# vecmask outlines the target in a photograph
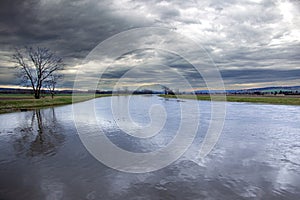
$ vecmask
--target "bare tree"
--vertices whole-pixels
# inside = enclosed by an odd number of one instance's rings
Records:
[[[45,81],[53,74],[63,69],[63,63],[62,59],[46,48],[37,47],[37,48],[30,47],[26,47],[23,49],[16,49],[14,54],[13,59],[16,64],[16,68],[19,69],[19,75],[22,81],[22,84],[26,86],[32,87],[35,99],[40,99],[41,90],[44,86]]]
[[[167,86],[161,85],[161,86],[164,91],[165,95],[175,95],[175,93],[169,88]]]
[[[61,74],[56,73],[52,73],[45,81],[44,83],[46,89],[50,92],[52,99],[54,98],[55,92],[56,87],[58,82],[63,79],[63,75]]]

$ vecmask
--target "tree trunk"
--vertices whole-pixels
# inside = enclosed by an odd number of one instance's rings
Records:
[[[40,99],[40,91],[36,90],[34,93],[35,100],[36,99]]]

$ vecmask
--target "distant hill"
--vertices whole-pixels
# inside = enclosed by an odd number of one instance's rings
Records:
[[[300,93],[300,86],[275,86],[277,87],[272,87],[254,88],[247,89],[233,90],[226,90],[226,93],[232,94],[239,93],[241,94],[246,93],[253,93],[257,92],[266,93],[273,93],[278,92],[276,93],[283,92],[296,92]],[[223,91],[221,90],[210,90],[212,91],[206,90],[196,90],[195,93],[198,94],[212,94],[223,93]]]
[[[32,92],[32,90],[30,89],[26,89],[10,88],[0,88],[0,93],[5,94],[11,94],[9,93],[14,94],[31,94]]]
[[[299,91],[300,93],[300,86],[283,86],[279,87],[270,87],[258,88],[246,89],[246,91],[258,91],[269,92],[273,92],[278,91],[276,92],[283,91]]]

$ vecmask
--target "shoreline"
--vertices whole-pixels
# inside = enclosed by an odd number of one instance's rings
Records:
[[[293,105],[300,106],[300,95],[298,96],[290,96],[292,97],[286,96],[268,96],[248,95],[225,95],[225,99],[227,100],[224,100],[224,96],[212,95],[214,101],[219,101],[238,102],[259,103],[269,104],[278,105]],[[212,100],[210,96],[211,95],[159,95],[160,97],[167,98],[191,99],[198,100],[210,101]]]
[[[111,96],[111,94],[91,95],[76,95],[73,100],[73,95],[60,95],[54,96],[54,100],[50,96],[46,96],[39,99],[34,99],[31,95],[23,94],[0,94],[0,114],[10,113],[15,112],[22,112],[32,110],[53,107],[58,106],[69,105],[67,104],[77,103],[93,99],[102,97]]]

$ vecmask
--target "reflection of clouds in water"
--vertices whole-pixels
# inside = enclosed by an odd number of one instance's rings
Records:
[[[299,157],[300,153],[300,146],[294,145],[284,148],[288,150],[281,153],[279,151],[279,154],[283,157],[279,160],[281,161],[281,165],[279,165],[279,169],[277,175],[275,179],[276,183],[274,187],[277,191],[281,191],[283,192],[287,190],[294,190],[293,185],[295,185],[300,182],[299,169],[300,171],[300,161]]]
[[[280,167],[279,171],[278,172],[277,177],[275,179],[274,189],[278,191],[283,190],[289,189],[290,184],[291,184],[295,181],[294,179],[294,175],[290,173],[289,164],[285,164],[284,166]]]
[[[43,192],[45,195],[45,200],[58,200],[63,199],[64,191],[64,187],[63,183],[53,180],[45,179],[47,180],[42,180],[41,184],[41,188]]]
[[[218,183],[230,188],[237,194],[245,198],[264,198],[270,195],[275,197],[274,193],[284,196],[288,194],[298,194],[297,189],[300,180],[300,176],[299,172],[300,168],[299,161],[300,146],[299,123],[295,123],[299,117],[299,108],[294,106],[259,105],[244,103],[228,103],[227,120],[221,138],[213,151],[208,156],[196,163],[201,167],[206,168],[205,177],[211,180],[218,180]],[[275,110],[278,113],[284,113],[285,117],[283,119],[282,115],[274,114]],[[265,185],[271,184],[270,188],[265,188]],[[235,110],[238,104],[240,110]],[[239,113],[235,116],[231,113]]]

